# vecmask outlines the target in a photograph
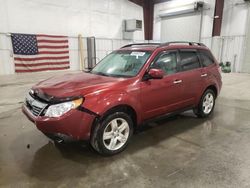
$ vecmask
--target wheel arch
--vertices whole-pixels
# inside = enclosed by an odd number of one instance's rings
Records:
[[[101,117],[101,119],[112,113],[120,111],[118,112],[124,112],[131,116],[131,118],[133,122],[133,124],[134,128],[137,124],[137,114],[134,108],[131,106],[127,104],[121,104],[114,106],[105,111]]]
[[[105,111],[101,116],[95,118],[94,122],[93,120],[93,124],[92,126],[90,135],[91,135],[94,133],[95,129],[95,127],[99,124],[97,123],[101,121],[110,114],[117,112],[124,112],[131,116],[131,118],[133,122],[133,128],[135,129],[137,126],[138,119],[137,119],[138,117],[136,111],[132,106],[125,104],[121,104],[114,106]]]
[[[199,104],[202,97],[207,90],[210,89],[213,91],[214,91],[215,95],[215,99],[216,99],[219,93],[218,94],[218,90],[215,84],[211,84],[206,87],[205,88],[201,94],[201,95],[198,96],[195,103],[196,108]]]
[[[216,86],[214,85],[210,85],[204,90],[203,94],[206,90],[210,89],[215,93],[215,97],[216,99],[218,95],[218,91]]]

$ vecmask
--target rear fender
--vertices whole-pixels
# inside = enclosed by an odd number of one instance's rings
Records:
[[[196,102],[196,106],[200,104],[199,103],[201,99],[201,98],[207,89],[212,86],[216,88],[217,94],[218,97],[220,90],[220,88],[218,84],[214,82],[211,82],[208,84],[207,85],[204,89],[199,97],[200,98],[197,98]]]

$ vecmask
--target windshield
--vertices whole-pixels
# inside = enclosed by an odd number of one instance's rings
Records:
[[[91,72],[91,73],[98,74],[106,76],[123,77],[132,77],[138,74],[138,73],[143,66],[145,64],[151,53],[152,52],[144,51],[116,51],[108,55],[95,66]]]

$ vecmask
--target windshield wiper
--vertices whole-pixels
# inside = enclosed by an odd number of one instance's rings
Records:
[[[88,70],[83,70],[83,72],[88,73],[92,73],[91,70],[87,69]]]
[[[129,75],[124,75],[114,74],[109,75],[113,77],[118,77],[127,78],[134,77]]]
[[[103,76],[112,77],[119,77],[117,78],[122,77],[129,78],[134,76],[129,75],[125,75],[113,74],[108,74],[101,72],[93,72],[91,71],[90,73],[99,75]]]
[[[103,76],[110,76],[110,75],[100,72],[92,72],[91,70],[91,73]]]

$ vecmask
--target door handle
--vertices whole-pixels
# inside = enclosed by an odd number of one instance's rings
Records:
[[[206,77],[207,76],[206,72],[205,74],[202,74],[201,77]]]
[[[176,80],[172,83],[177,84],[183,83],[182,82],[182,80]]]

